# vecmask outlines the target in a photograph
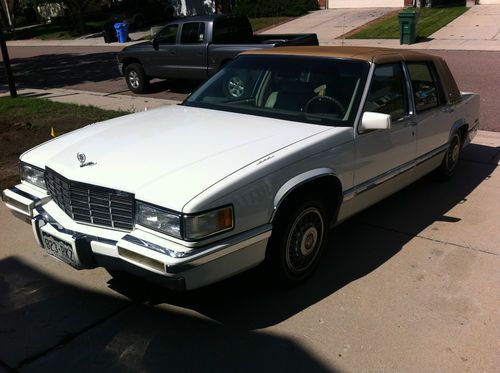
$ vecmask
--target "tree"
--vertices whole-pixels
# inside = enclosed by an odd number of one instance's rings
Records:
[[[65,4],[68,8],[72,16],[76,18],[79,32],[83,34],[85,31],[85,15],[89,7],[94,4],[100,3],[100,0],[62,0],[61,3]]]

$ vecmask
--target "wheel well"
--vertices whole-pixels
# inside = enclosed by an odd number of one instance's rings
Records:
[[[281,209],[290,204],[309,195],[312,196],[322,198],[326,200],[328,211],[330,212],[331,222],[332,223],[336,221],[342,200],[342,188],[339,178],[329,175],[327,176],[323,176],[306,182],[296,187],[286,194],[283,199],[279,203],[275,215],[277,215]]]
[[[457,132],[459,133],[461,142],[461,147],[463,147],[464,142],[468,132],[468,124],[465,124],[458,128]]]
[[[130,65],[132,63],[136,63],[141,64],[141,63],[138,59],[134,58],[126,58],[122,61],[123,65],[123,70],[124,72],[128,65]]]

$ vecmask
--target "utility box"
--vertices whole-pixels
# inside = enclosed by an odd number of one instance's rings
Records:
[[[420,13],[413,11],[404,11],[399,14],[400,36],[400,44],[412,44],[416,43],[417,39],[417,26]]]

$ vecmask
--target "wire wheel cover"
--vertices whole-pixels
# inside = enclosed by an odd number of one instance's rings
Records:
[[[309,207],[299,214],[292,225],[288,235],[285,252],[286,258],[286,263],[289,270],[295,273],[302,273],[308,269],[314,262],[318,254],[323,240],[324,230],[324,223],[323,218],[319,210],[314,207]]]

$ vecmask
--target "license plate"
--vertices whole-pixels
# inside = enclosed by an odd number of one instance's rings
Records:
[[[75,268],[79,268],[79,262],[71,244],[47,233],[46,232],[42,232],[44,246],[48,254],[70,265]]]

